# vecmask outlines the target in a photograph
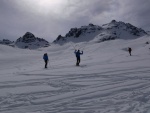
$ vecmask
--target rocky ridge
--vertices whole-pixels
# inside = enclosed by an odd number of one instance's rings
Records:
[[[87,26],[81,26],[81,28],[71,28],[69,32],[64,36],[59,35],[54,42],[55,43],[62,44],[68,42],[76,42],[93,41],[101,42],[110,40],[121,39],[132,39],[140,37],[144,35],[147,35],[147,32],[140,28],[138,28],[129,23],[125,23],[120,21],[118,23],[116,20],[112,20],[110,23],[102,25],[103,26],[93,25],[95,24],[90,24]]]
[[[42,38],[35,37],[34,34],[33,34],[29,32],[27,32],[27,34],[26,32],[24,36],[17,39],[15,43],[16,46],[20,48],[27,49],[25,48],[32,49],[36,49],[42,47],[46,47],[50,46],[49,42]]]

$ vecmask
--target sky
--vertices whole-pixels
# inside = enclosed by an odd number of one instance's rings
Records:
[[[59,35],[60,35],[64,36],[71,28],[78,27],[92,23],[98,25],[102,25],[108,23],[112,20],[122,21],[136,26],[142,28],[147,31],[150,31],[150,0],[0,0],[0,40],[4,39],[8,39],[12,41],[16,41],[16,39],[23,36],[26,32],[30,32],[34,34],[36,37],[43,38],[49,41],[50,42],[54,41],[57,37]]]

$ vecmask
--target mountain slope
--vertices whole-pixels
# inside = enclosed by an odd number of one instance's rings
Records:
[[[103,26],[99,26],[91,24],[90,24],[87,26],[83,26],[80,28],[72,28],[64,37],[60,35],[57,38],[54,42],[55,43],[62,44],[68,42],[80,42],[89,41],[94,40],[92,41],[102,42],[107,40],[122,39],[134,39],[148,34],[143,30],[144,29],[138,28],[128,23],[120,22],[118,22],[114,20],[113,19],[110,23],[102,25]]]
[[[36,50],[29,50],[14,48],[9,47],[4,45],[0,45],[0,78],[0,112],[3,113],[149,113],[150,111],[150,68],[150,50],[149,52],[150,45],[144,43],[150,39],[150,38],[145,36],[140,38],[129,40],[118,39],[111,41],[106,41],[102,43],[95,43],[89,42],[85,48],[84,53],[81,57],[81,67],[75,67],[76,59],[74,53],[74,48],[72,47],[72,43],[68,43],[62,46],[54,44],[47,48],[40,48]],[[44,69],[44,62],[42,56],[46,51],[49,56],[49,62],[48,69]],[[133,47],[132,56],[129,56],[129,54],[126,50],[127,47]]]
[[[31,33],[29,32],[27,32],[24,36],[17,39],[15,43],[15,44],[17,47],[26,49],[27,48],[31,49],[35,49],[43,47],[48,47],[50,45],[49,42],[44,39],[36,37]]]
[[[0,40],[0,44],[12,46],[14,46],[14,42],[11,41],[7,39],[2,39],[4,40]]]

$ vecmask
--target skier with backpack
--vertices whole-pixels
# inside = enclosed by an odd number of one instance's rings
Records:
[[[78,52],[76,49],[75,52],[74,52],[76,56],[77,59],[76,66],[79,66],[80,62],[80,55],[84,54],[83,53],[83,50],[81,53],[79,49]]]
[[[48,61],[48,59],[49,61],[48,56],[46,52],[43,56],[43,57],[45,64],[45,68],[47,68]]]

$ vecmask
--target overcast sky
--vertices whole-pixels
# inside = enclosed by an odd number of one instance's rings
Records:
[[[37,37],[44,38],[50,42],[56,39],[59,34],[64,35],[73,27],[78,27],[92,23],[97,25],[101,25],[109,22],[114,19],[118,21],[122,21],[128,23],[130,23],[145,30],[150,30],[150,0],[0,0],[0,39],[9,39],[13,41],[14,41],[18,38],[23,36],[26,32],[30,32],[32,33]]]

